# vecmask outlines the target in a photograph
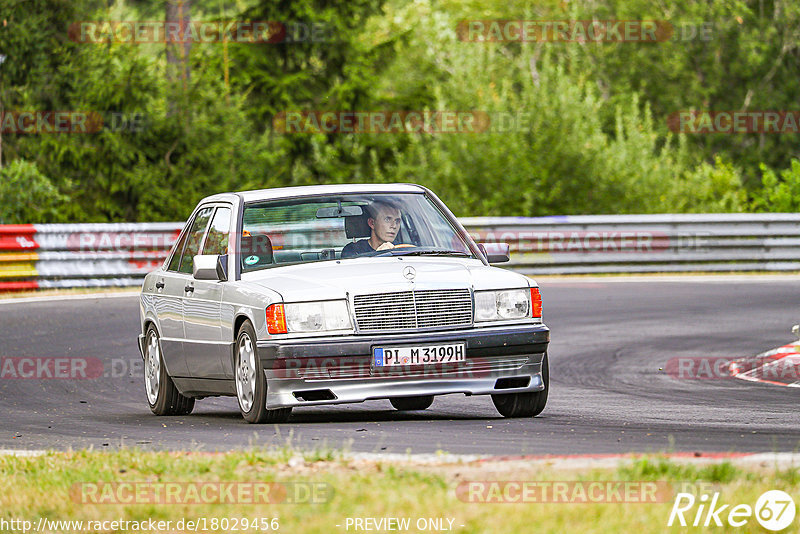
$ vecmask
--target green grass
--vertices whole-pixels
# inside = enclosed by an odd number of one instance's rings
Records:
[[[694,481],[698,480],[712,482],[729,483],[739,479],[746,481],[756,479],[754,474],[737,468],[729,461],[699,466],[688,464],[675,463],[663,457],[644,457],[636,460],[619,468],[619,473],[627,479],[636,480],[670,480],[677,481],[681,480]]]
[[[303,452],[286,447],[279,449],[254,449],[227,453],[147,452],[129,449],[112,452],[89,452],[48,453],[38,457],[0,457],[0,519],[26,519],[36,521],[41,516],[56,520],[125,520],[217,518],[279,518],[281,532],[356,532],[345,528],[347,518],[409,517],[413,524],[420,518],[453,518],[454,531],[461,533],[573,532],[663,532],[666,527],[674,493],[657,503],[470,503],[460,500],[455,490],[466,481],[656,481],[673,489],[691,487],[720,492],[722,502],[754,504],[761,492],[778,488],[800,498],[800,475],[797,469],[781,470],[773,468],[744,469],[730,462],[701,465],[674,462],[660,457],[648,457],[627,462],[614,469],[557,469],[524,461],[426,464],[355,459],[332,449]],[[320,503],[289,504],[285,503],[123,504],[100,504],[82,502],[79,484],[100,482],[194,483],[259,482],[285,484],[310,483],[324,489]],[[764,532],[754,519],[736,532]]]

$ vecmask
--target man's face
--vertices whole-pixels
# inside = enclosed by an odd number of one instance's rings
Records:
[[[392,242],[396,237],[401,225],[401,214],[400,210],[387,207],[380,207],[375,218],[368,218],[368,224],[372,230],[372,235],[382,242]]]

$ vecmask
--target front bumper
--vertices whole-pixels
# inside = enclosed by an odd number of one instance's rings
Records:
[[[430,333],[396,334],[342,337],[310,340],[259,341],[258,351],[268,383],[267,404],[268,408],[361,402],[367,400],[397,397],[459,393],[474,395],[541,391],[545,387],[541,373],[542,361],[550,340],[550,330],[543,324],[478,328]],[[398,345],[428,345],[464,341],[466,348],[466,361],[459,363],[378,368],[372,366],[373,348]]]

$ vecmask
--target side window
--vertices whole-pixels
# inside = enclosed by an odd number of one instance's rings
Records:
[[[223,255],[227,253],[228,241],[230,229],[231,208],[221,207],[216,210],[203,247],[203,254],[212,255]]]
[[[181,254],[185,244],[187,236],[189,232],[187,229],[182,235],[175,247],[174,252],[167,269],[169,271],[177,271],[180,262]]]
[[[197,215],[188,234],[186,246],[183,252],[178,271],[182,273],[186,273],[191,274],[193,269],[193,257],[199,253],[200,245],[212,214],[213,208],[209,207],[201,210]]]

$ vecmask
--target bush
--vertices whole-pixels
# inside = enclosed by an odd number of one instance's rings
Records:
[[[661,203],[665,210],[673,213],[696,213],[739,212],[746,211],[747,205],[747,195],[742,185],[741,172],[730,163],[723,162],[721,158],[717,156],[714,166],[704,162],[695,168],[688,171],[679,179],[673,182],[672,186],[662,199]]]
[[[763,163],[759,166],[762,172],[762,187],[753,194],[751,205],[752,211],[761,212],[800,212],[800,160],[792,159],[790,168],[780,171],[780,179],[774,170],[769,168]]]
[[[469,48],[446,33],[457,25],[453,22],[424,28],[415,33],[420,45],[408,45],[413,54],[399,60],[398,70],[412,71],[415,65],[429,64],[422,70],[439,70],[431,76],[440,80],[431,91],[431,110],[482,110],[495,119],[504,118],[500,129],[496,119],[490,132],[467,134],[458,133],[393,135],[392,158],[377,159],[373,169],[378,181],[417,181],[437,192],[458,215],[487,215],[528,216],[558,214],[622,213],[650,213],[666,211],[739,210],[741,184],[735,168],[699,165],[688,153],[684,137],[661,137],[648,107],[634,95],[627,103],[614,106],[614,127],[609,131],[602,122],[605,103],[593,82],[570,74],[553,53],[516,53],[501,45],[485,45]],[[396,91],[401,100],[409,100],[414,84],[397,77]],[[433,52],[423,44],[433,39],[437,35],[441,45]]]
[[[42,223],[61,222],[65,220],[62,210],[63,203],[67,200],[58,190],[47,177],[41,174],[36,164],[28,161],[18,159],[0,169],[0,223],[7,224]]]

